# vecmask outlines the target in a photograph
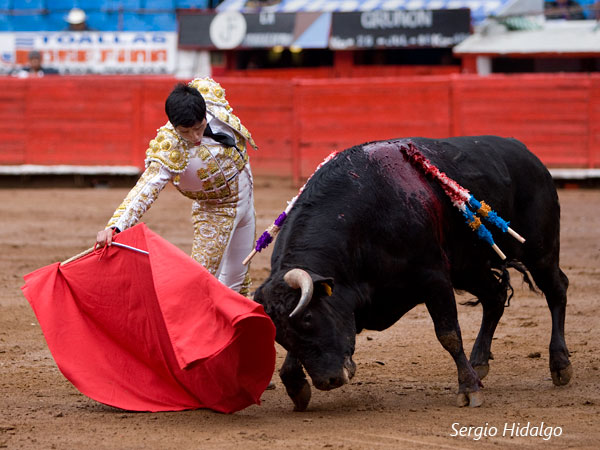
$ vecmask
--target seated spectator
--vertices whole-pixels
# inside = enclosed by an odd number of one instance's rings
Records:
[[[33,50],[28,55],[28,65],[16,71],[16,72],[12,74],[21,78],[32,77],[41,77],[45,75],[59,74],[57,69],[47,67],[43,67],[41,63],[42,59],[42,55],[39,51]]]
[[[585,20],[585,15],[582,7],[576,0],[554,0],[554,1],[545,1],[545,18],[552,19],[581,20]]]
[[[69,26],[64,30],[69,31],[93,31],[87,24],[87,15],[82,9],[78,8],[72,8],[65,19]]]

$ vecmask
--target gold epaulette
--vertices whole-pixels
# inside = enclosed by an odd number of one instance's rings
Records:
[[[243,125],[238,117],[233,114],[233,109],[229,104],[225,97],[225,91],[214,79],[208,78],[198,78],[191,81],[189,85],[199,91],[203,97],[206,103],[207,110],[219,120],[230,127],[242,137],[256,150],[257,147],[247,128]]]
[[[232,111],[232,109],[225,97],[225,90],[215,81],[208,77],[206,78],[197,78],[189,82],[189,86],[190,86],[198,90],[203,97],[207,105],[210,105],[224,108],[228,111]]]
[[[151,161],[155,161],[164,166],[172,172],[179,173],[183,172],[189,163],[189,157],[188,144],[178,136],[176,132],[168,127],[164,126],[158,130],[157,136],[149,142],[149,147],[146,152],[145,163],[147,167]]]

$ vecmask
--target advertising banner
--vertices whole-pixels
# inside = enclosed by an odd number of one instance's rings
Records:
[[[450,48],[466,39],[469,35],[470,29],[470,13],[468,9],[457,9],[455,10],[404,10],[386,11],[382,10],[333,14],[329,44],[329,48],[336,50],[351,49],[380,48],[433,47]]]
[[[270,48],[276,46],[310,48],[329,48],[334,50],[372,48],[435,47],[450,48],[466,39],[470,32],[470,12],[467,8],[454,10],[400,10],[388,11],[382,10],[355,12],[308,12],[286,13],[265,12],[244,14],[237,11],[226,11],[215,14],[188,12],[179,14],[180,33],[179,38],[180,48],[226,49],[245,48]]]
[[[37,50],[43,54],[43,65],[57,69],[63,74],[172,74],[176,71],[177,53],[177,33],[173,32],[16,32],[12,33],[0,33],[0,50],[1,60],[0,71],[7,74],[26,64],[30,50]]]
[[[210,14],[183,13],[178,16],[180,26],[179,45],[183,48],[227,49],[242,48],[269,48],[277,46],[289,47],[294,46],[305,48],[327,48],[331,21],[331,13],[312,12],[298,13],[281,13],[265,12],[250,14],[243,14],[236,11],[228,11],[222,13]]]

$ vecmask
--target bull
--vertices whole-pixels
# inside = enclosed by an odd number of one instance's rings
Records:
[[[411,138],[365,143],[340,152],[311,177],[282,227],[272,254],[270,275],[255,292],[254,300],[262,304],[276,326],[276,341],[288,351],[279,375],[297,411],[306,410],[312,393],[303,369],[317,389],[330,390],[348,383],[357,368],[352,359],[355,348],[355,336],[363,330],[385,330],[416,305],[424,303],[433,321],[437,339],[455,361],[458,374],[457,406],[478,406],[482,403],[481,380],[488,373],[492,339],[507,302],[513,294],[508,268],[516,268],[532,288],[538,287],[545,296],[552,318],[549,365],[554,385],[566,385],[573,374],[564,335],[568,279],[559,266],[559,201],[551,175],[539,159],[518,140],[493,136],[476,136],[441,139]],[[414,146],[439,169],[480,198],[484,199],[526,239],[523,244],[504,234],[495,235],[495,241],[507,256],[504,261],[483,241],[477,238],[439,185],[407,160],[401,148],[409,144]],[[469,359],[465,355],[457,314],[454,290],[470,292],[483,307],[481,326]]]

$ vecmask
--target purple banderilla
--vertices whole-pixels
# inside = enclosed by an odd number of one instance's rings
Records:
[[[268,229],[264,231],[257,241],[255,249],[258,252],[265,248],[272,242],[275,235],[276,235],[283,224],[287,217],[286,212],[282,212],[274,222]]]

